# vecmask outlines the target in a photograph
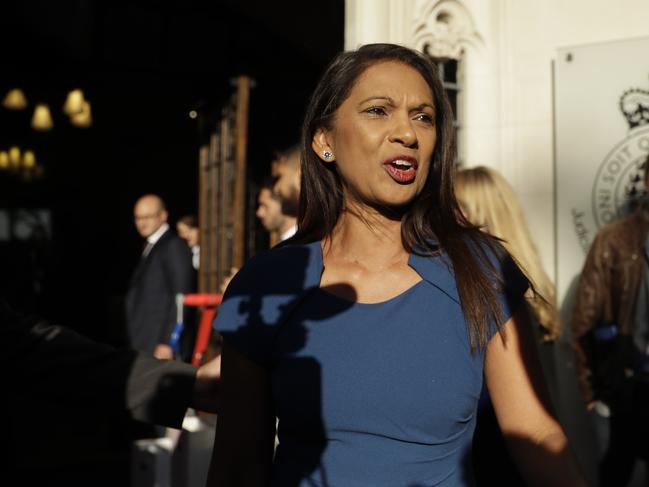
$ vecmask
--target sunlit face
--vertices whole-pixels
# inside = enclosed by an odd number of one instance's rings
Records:
[[[156,198],[148,196],[139,199],[134,208],[134,220],[138,232],[142,237],[146,238],[154,233],[167,221],[168,215]]]
[[[198,245],[199,233],[198,228],[193,227],[181,222],[177,222],[177,230],[178,236],[187,242],[187,244],[190,248]]]
[[[413,67],[394,61],[386,61],[370,66],[357,79],[348,97],[337,110],[332,131],[319,130],[314,137],[313,148],[323,161],[331,163],[333,159],[345,184],[345,197],[347,202],[394,207],[400,207],[408,204],[421,192],[427,177],[436,140],[435,109],[431,89],[421,75]],[[325,151],[333,152],[333,157],[328,159],[323,156]]]
[[[283,222],[284,217],[282,213],[280,201],[274,197],[270,189],[265,188],[260,191],[258,198],[258,205],[256,215],[259,219],[266,230],[270,232],[279,230]]]

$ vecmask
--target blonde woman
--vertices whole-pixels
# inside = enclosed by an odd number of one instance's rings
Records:
[[[555,302],[555,286],[543,269],[539,255],[531,237],[528,226],[514,189],[500,173],[486,166],[478,166],[457,171],[455,179],[455,194],[464,216],[472,223],[491,235],[501,239],[502,244],[515,259],[533,285],[525,294],[532,320],[538,355],[553,404],[586,476],[592,483],[595,477],[596,453],[593,448],[594,436],[582,401],[578,393],[572,352],[567,341],[558,341],[563,332]],[[494,446],[503,441],[488,396],[484,395],[474,439],[474,464],[480,485],[490,485],[496,482],[501,485],[522,483],[513,464],[501,450]]]
[[[530,235],[526,221],[514,190],[504,177],[494,170],[484,166],[479,166],[474,168],[457,171],[455,192],[462,210],[468,220],[493,236],[502,239],[504,246],[517,261],[533,284],[536,293],[528,290],[526,297],[531,310],[542,330],[542,340],[553,341],[561,335],[561,327],[555,303],[555,287],[543,269],[540,258]]]

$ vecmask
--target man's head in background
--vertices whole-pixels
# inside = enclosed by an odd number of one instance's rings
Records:
[[[263,181],[260,187],[258,198],[258,204],[256,212],[257,217],[268,232],[279,231],[282,226],[284,218],[280,197],[273,192],[278,179],[277,177],[272,177]]]
[[[300,188],[300,145],[294,145],[283,151],[277,152],[275,160],[272,165],[272,174],[277,177],[277,182],[275,185],[275,192],[281,199],[283,213],[288,216],[297,217]]]
[[[157,231],[168,219],[168,215],[165,204],[161,198],[154,194],[147,194],[138,199],[134,207],[134,221],[138,232],[143,238],[147,238]]]

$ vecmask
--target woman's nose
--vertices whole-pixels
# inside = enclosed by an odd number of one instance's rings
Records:
[[[399,116],[394,118],[394,126],[390,135],[390,142],[399,143],[407,147],[412,147],[416,145],[417,141],[417,136],[409,117],[405,116]]]

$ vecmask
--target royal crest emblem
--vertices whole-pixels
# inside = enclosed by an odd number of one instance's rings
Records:
[[[646,194],[644,180],[645,162],[649,149],[649,91],[641,89],[633,88],[624,92],[620,98],[619,107],[629,127],[629,134],[614,147],[606,156],[600,165],[595,178],[592,191],[592,205],[595,222],[598,228],[617,219],[627,213],[634,203]]]

